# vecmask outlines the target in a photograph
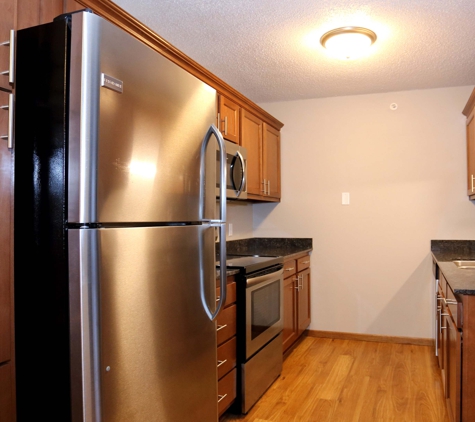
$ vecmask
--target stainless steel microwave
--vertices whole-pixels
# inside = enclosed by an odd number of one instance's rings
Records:
[[[226,185],[226,195],[227,199],[247,199],[247,150],[244,148],[234,143],[225,140],[226,155],[227,159],[226,171],[227,175],[226,176],[227,180]],[[219,160],[219,150],[216,153],[216,174],[219,174],[220,163]],[[217,181],[216,188],[216,196],[219,197],[219,181]]]

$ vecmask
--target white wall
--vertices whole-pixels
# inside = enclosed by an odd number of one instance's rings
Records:
[[[461,87],[262,104],[262,106],[285,124],[282,133],[282,203],[253,205],[253,235],[267,237],[286,236],[313,237],[312,272],[312,329],[371,334],[428,338],[432,336],[432,297],[430,239],[475,239],[475,207],[466,197],[465,118],[461,113],[473,87]],[[239,215],[241,224],[249,210],[243,207],[230,212],[230,221]],[[341,192],[350,192],[351,205],[341,206]],[[393,112],[388,106],[396,102],[399,108]]]
[[[228,221],[226,233],[227,233],[227,241],[253,237],[253,204],[241,201],[227,201],[227,221]],[[229,223],[232,224],[233,235],[229,237]]]

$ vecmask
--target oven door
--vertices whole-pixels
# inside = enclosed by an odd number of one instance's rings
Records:
[[[278,270],[278,271],[260,276],[247,279],[246,298],[246,359],[248,359],[283,330],[283,269]]]
[[[227,162],[226,169],[226,176],[227,180],[226,185],[226,195],[228,199],[247,199],[247,184],[246,175],[247,153],[246,149],[229,141],[225,141]],[[217,151],[216,164],[216,174],[219,174],[219,151]],[[216,196],[219,197],[219,181],[217,181],[216,188]]]

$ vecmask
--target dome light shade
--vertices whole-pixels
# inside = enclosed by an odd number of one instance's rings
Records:
[[[346,60],[358,58],[365,54],[369,47],[376,41],[377,37],[375,33],[368,29],[360,27],[342,27],[330,31],[326,33],[321,37],[320,42],[332,55]]]

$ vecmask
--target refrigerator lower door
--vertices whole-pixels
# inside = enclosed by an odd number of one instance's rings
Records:
[[[207,226],[186,226],[90,229],[70,230],[70,269],[76,273],[71,276],[71,317],[73,381],[73,420],[113,422],[149,422],[218,421],[216,327],[204,311],[200,283],[205,289],[204,297],[211,308],[215,299],[214,229]]]

